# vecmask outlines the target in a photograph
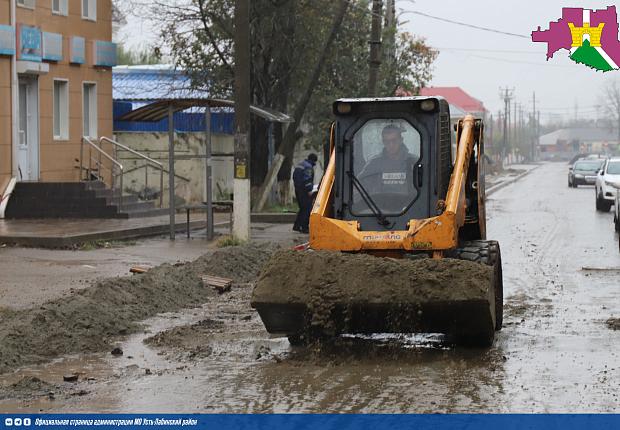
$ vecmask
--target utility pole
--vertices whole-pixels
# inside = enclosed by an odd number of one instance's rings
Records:
[[[536,143],[538,136],[538,130],[536,118],[536,95],[533,91],[533,108],[531,117],[532,119],[531,123],[532,125],[532,131],[533,133],[531,141],[531,160],[534,161],[536,156]]]
[[[502,167],[507,154],[508,142],[508,127],[510,111],[510,103],[514,89],[505,88],[503,89],[500,88],[500,98],[503,98],[504,102],[503,127],[503,138],[501,155],[501,159]]]
[[[395,0],[387,0],[385,18],[385,25],[388,30],[389,38],[386,42],[388,48],[385,57],[387,61],[389,67],[394,67],[395,55],[395,37],[397,28],[396,13],[396,9]]]
[[[536,130],[536,149],[535,147],[536,156],[538,155],[537,153],[539,149],[540,145],[540,111],[541,110],[537,111]]]
[[[249,10],[250,0],[235,0],[235,33],[234,37],[235,51],[235,118],[234,155],[234,190],[233,213],[233,235],[240,240],[246,241],[250,240],[250,217],[251,213],[250,190],[250,168],[249,164],[250,158],[250,41]]]
[[[368,87],[368,97],[375,97],[377,93],[376,89],[380,65],[381,65],[381,43],[383,0],[373,0],[372,15],[371,37],[370,44],[370,61]]]
[[[489,120],[488,125],[489,123],[488,134],[488,138],[486,141],[486,145],[487,145],[492,148],[494,148],[494,141],[493,137],[494,125],[494,119],[492,114],[491,113]]]
[[[514,151],[515,147],[518,145],[517,138],[517,130],[518,126],[517,119],[517,102],[515,99],[513,105],[514,108],[513,115],[512,140],[511,150]]]

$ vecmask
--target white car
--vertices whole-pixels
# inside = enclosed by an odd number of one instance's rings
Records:
[[[611,158],[606,160],[602,168],[599,172],[596,179],[595,185],[596,211],[608,212],[614,204],[617,190],[614,184],[620,184],[620,158]]]
[[[620,192],[617,191],[620,189],[620,184],[616,184],[616,194],[614,206],[614,220],[615,230],[616,232],[620,232]]]

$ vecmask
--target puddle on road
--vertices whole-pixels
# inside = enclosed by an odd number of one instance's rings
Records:
[[[247,305],[248,290],[221,296],[213,303],[177,314],[168,314],[147,321],[148,331],[130,337],[119,344],[125,354],[116,358],[107,353],[65,359],[43,366],[25,368],[0,379],[0,385],[11,384],[29,375],[62,387],[52,401],[46,396],[0,401],[0,411],[48,412],[301,412],[459,412],[478,410],[503,410],[494,400],[502,393],[503,361],[501,350],[452,349],[441,336],[398,336],[390,335],[355,337],[345,336],[332,344],[305,348],[292,348],[285,338],[269,338],[256,314]],[[145,344],[144,340],[161,332],[170,333],[171,328],[187,336],[174,339],[176,346],[159,349]],[[71,384],[60,382],[66,373],[79,373],[81,382]],[[196,345],[208,346],[204,355],[192,354]],[[210,329],[205,320],[222,321]],[[199,330],[185,329],[200,324],[207,328]]]

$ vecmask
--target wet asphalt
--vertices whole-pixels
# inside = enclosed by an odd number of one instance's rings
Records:
[[[126,354],[118,359],[105,354],[63,360],[49,365],[29,368],[4,378],[4,382],[16,380],[25,375],[35,375],[59,385],[55,399],[41,398],[0,402],[0,411],[93,412],[309,412],[437,413],[620,412],[620,332],[607,327],[606,319],[620,317],[620,256],[611,213],[596,213],[593,187],[567,188],[566,163],[544,164],[513,184],[494,193],[488,200],[488,238],[500,241],[503,262],[505,307],[504,326],[491,349],[454,347],[433,336],[412,336],[395,338],[351,339],[317,350],[291,347],[285,339],[270,339],[248,303],[251,286],[241,287],[200,308],[174,315],[165,315],[147,322],[150,332],[132,336],[121,344]],[[190,346],[209,345],[207,355],[149,348],[141,340],[171,326],[187,325],[205,318],[221,320],[225,326],[212,332],[190,334]],[[83,382],[69,386],[59,383],[66,372],[79,372]]]

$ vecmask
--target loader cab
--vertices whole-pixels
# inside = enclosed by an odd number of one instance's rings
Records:
[[[376,99],[340,99],[334,103],[333,110],[336,117],[334,136],[336,163],[335,190],[333,204],[333,212],[338,219],[359,221],[362,231],[382,231],[405,230],[410,219],[424,219],[438,214],[437,202],[445,198],[450,177],[452,164],[452,136],[448,103],[441,97],[399,97]]]

